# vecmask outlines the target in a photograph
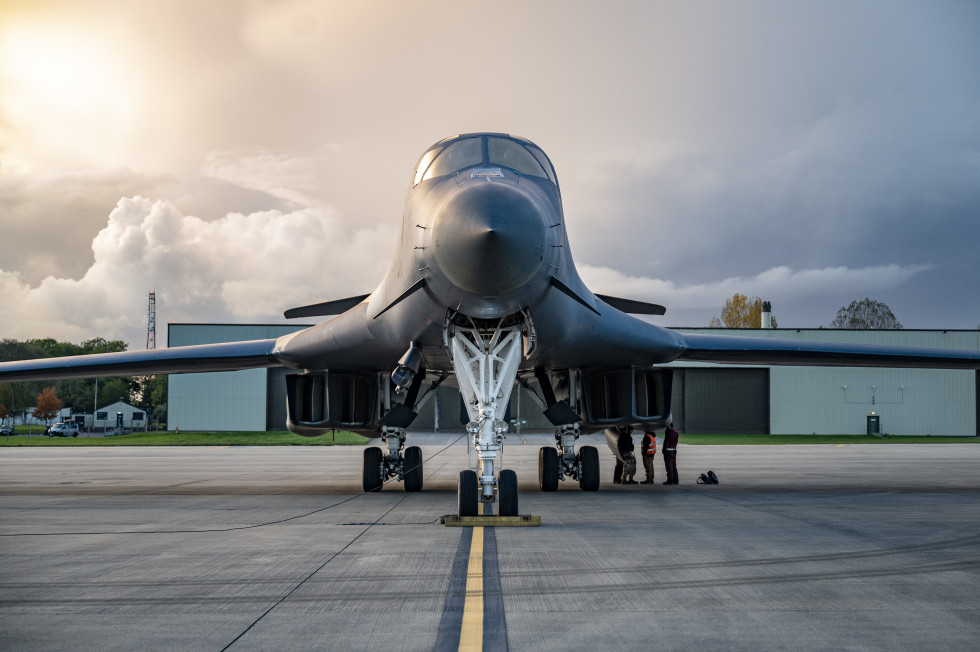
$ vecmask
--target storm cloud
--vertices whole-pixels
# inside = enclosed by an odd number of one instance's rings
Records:
[[[395,244],[405,188],[416,158],[429,144],[454,133],[494,129],[534,139],[552,157],[560,179],[572,252],[592,289],[668,305],[664,325],[706,325],[735,291],[772,300],[781,327],[827,326],[840,307],[867,295],[886,302],[906,327],[975,328],[980,322],[980,269],[975,252],[980,228],[980,6],[972,2],[612,2],[497,2],[492,9],[452,3],[211,2],[82,2],[5,3],[0,30],[0,305],[0,337],[123,338],[141,344],[147,291],[158,291],[158,321],[276,321],[284,308],[371,291],[382,276]]]

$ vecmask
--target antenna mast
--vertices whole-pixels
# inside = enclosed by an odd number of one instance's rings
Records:
[[[148,308],[148,321],[146,345],[146,349],[156,349],[156,330],[155,326],[156,320],[155,297],[155,292],[151,290],[149,293]]]

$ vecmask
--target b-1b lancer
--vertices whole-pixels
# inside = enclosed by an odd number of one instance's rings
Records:
[[[561,479],[575,480],[585,492],[599,488],[599,457],[595,446],[576,446],[579,436],[618,426],[664,427],[670,412],[672,371],[662,365],[676,360],[723,363],[980,369],[980,354],[974,352],[683,334],[638,320],[631,314],[660,315],[666,310],[657,304],[591,293],[576,272],[567,238],[559,186],[553,166],[543,151],[529,140],[498,133],[475,133],[446,138],[427,149],[418,161],[407,196],[400,238],[389,271],[372,293],[288,310],[285,317],[336,316],[315,326],[275,339],[1,363],[0,382],[117,375],[224,371],[278,365],[304,371],[286,376],[289,431],[313,437],[334,429],[346,429],[384,440],[386,451],[372,446],[364,451],[363,488],[376,491],[391,477],[403,481],[406,491],[420,491],[424,483],[420,448],[406,445],[407,433],[425,396],[443,382],[458,384],[469,420],[466,428],[479,458],[479,469],[459,472],[458,507],[460,516],[477,514],[478,503],[499,502],[499,515],[518,514],[517,478],[513,471],[496,468],[507,426],[504,416],[514,383],[533,389],[555,431],[556,445],[539,450],[539,481],[543,491],[555,491]]]

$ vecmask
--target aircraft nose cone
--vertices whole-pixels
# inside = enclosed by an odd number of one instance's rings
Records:
[[[434,261],[452,283],[465,291],[482,296],[498,296],[514,291],[529,281],[539,269],[544,259],[546,234],[544,220],[534,203],[519,190],[501,184],[483,183],[464,187],[444,205],[437,216],[433,226]]]

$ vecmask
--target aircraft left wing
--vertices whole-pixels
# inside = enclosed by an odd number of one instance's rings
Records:
[[[854,366],[916,368],[980,369],[980,351],[907,347],[896,346],[793,340],[702,334],[678,334],[682,339],[682,351],[675,360],[736,364],[819,366]]]
[[[275,352],[277,339],[260,340],[198,345],[180,347],[17,361],[0,363],[0,382],[47,380],[71,378],[227,371],[276,366],[280,365]]]

